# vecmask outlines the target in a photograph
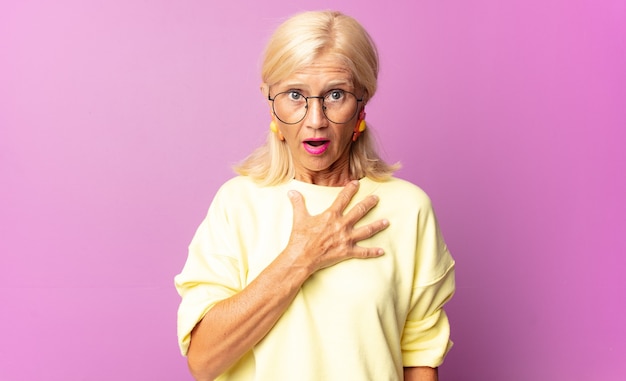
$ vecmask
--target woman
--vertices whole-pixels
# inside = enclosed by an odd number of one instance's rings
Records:
[[[222,185],[189,247],[189,257],[182,272],[174,279],[182,300],[179,310],[178,331],[182,353],[187,356],[191,372],[197,380],[355,380],[437,380],[437,369],[451,345],[448,321],[442,307],[454,292],[454,262],[444,244],[428,197],[416,186],[391,176],[397,166],[385,164],[376,153],[365,122],[365,106],[377,90],[378,56],[370,37],[357,21],[338,12],[306,12],[290,18],[277,29],[267,46],[262,72],[262,95],[268,99],[271,121],[267,142],[236,168],[240,175]]]

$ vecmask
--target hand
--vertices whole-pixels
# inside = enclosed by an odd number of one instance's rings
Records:
[[[306,267],[311,274],[321,269],[351,258],[366,258],[379,257],[385,253],[381,248],[369,248],[358,246],[358,242],[371,237],[383,230],[390,224],[385,218],[355,229],[355,224],[361,220],[378,202],[378,196],[370,195],[358,203],[344,215],[344,211],[360,187],[358,181],[353,181],[344,187],[330,207],[321,214],[312,216],[308,213],[303,196],[298,191],[290,191],[289,195],[294,211],[292,232],[285,252],[293,257],[297,264]]]

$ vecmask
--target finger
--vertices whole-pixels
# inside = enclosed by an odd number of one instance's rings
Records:
[[[379,200],[378,196],[374,195],[370,195],[361,201],[356,204],[345,216],[347,223],[354,224],[360,220],[373,208],[378,204]]]
[[[303,196],[299,192],[294,190],[291,190],[287,193],[293,208],[293,218],[295,222],[302,216],[308,216],[308,211],[306,208],[306,204]]]
[[[358,246],[356,246],[353,251],[354,258],[370,258],[379,257],[383,255],[384,255],[384,250],[381,248],[369,248]]]
[[[338,212],[343,212],[354,196],[357,192],[360,186],[360,182],[353,180],[348,183],[341,191],[333,203],[330,208]]]
[[[355,228],[352,233],[353,235],[354,242],[358,242],[372,237],[385,229],[389,226],[389,221],[386,219],[382,219],[358,228]]]

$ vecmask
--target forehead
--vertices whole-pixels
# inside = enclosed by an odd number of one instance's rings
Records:
[[[288,76],[278,83],[279,86],[282,85],[288,86],[292,84],[306,85],[311,87],[341,84],[348,86],[353,86],[353,76],[351,71],[341,58],[327,54],[319,57],[295,70],[292,74]]]

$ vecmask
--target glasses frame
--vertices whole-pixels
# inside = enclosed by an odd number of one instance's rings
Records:
[[[272,102],[272,110],[277,119],[283,123],[289,125],[293,125],[299,123],[307,117],[308,111],[308,99],[320,99],[322,104],[322,110],[325,118],[331,122],[337,124],[346,124],[350,122],[358,113],[359,107],[359,103],[364,101],[364,97],[358,98],[354,93],[344,90],[340,90],[344,93],[351,94],[355,98],[357,102],[357,106],[353,115],[345,122],[339,123],[332,120],[326,115],[326,111],[325,98],[331,93],[338,90],[332,90],[328,91],[325,95],[311,96],[304,96],[303,94],[299,93],[305,100],[305,112],[301,119],[295,122],[286,122],[281,119],[276,112],[275,107],[274,101],[278,95],[294,92],[294,90],[288,90],[275,94],[273,99],[268,91],[268,100]]]

